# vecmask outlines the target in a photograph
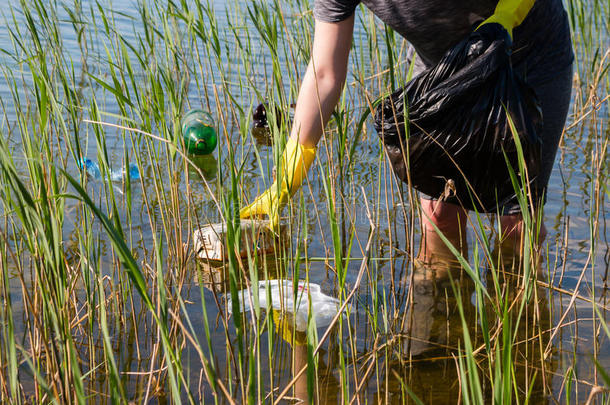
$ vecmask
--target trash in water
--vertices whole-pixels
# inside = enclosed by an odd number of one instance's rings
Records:
[[[253,126],[256,128],[269,128],[268,115],[267,110],[269,109],[269,105],[266,103],[261,103],[254,109],[253,114]],[[274,109],[274,114],[276,121],[277,126],[280,127],[286,118],[290,118],[290,114],[282,112],[280,108],[276,106]],[[296,108],[296,104],[291,104],[290,107],[292,109]]]
[[[241,219],[240,222],[241,247],[240,256],[245,257],[250,253],[256,255],[270,253],[274,251],[279,245],[281,237],[284,233],[285,226],[280,226],[279,237],[269,228],[269,220],[249,219]],[[225,246],[225,241],[226,227],[224,223],[207,224],[193,233],[193,242],[195,251],[200,259],[215,260],[221,261],[227,258],[228,251]]]
[[[183,138],[186,150],[189,154],[198,155],[206,155],[213,152],[217,145],[217,135],[213,118],[209,113],[199,109],[193,109],[186,113],[182,120],[181,126]]]
[[[270,311],[275,310],[289,314],[293,317],[295,328],[299,332],[306,331],[311,299],[312,317],[315,322],[316,327],[325,327],[330,324],[341,308],[341,303],[338,299],[322,293],[319,285],[302,280],[298,282],[295,295],[293,282],[289,280],[264,280],[258,282],[258,297],[260,308]],[[241,313],[252,310],[251,304],[255,301],[246,288],[245,289],[238,292]],[[267,289],[268,287],[271,299],[267,300]],[[230,301],[228,307],[230,311],[232,307]]]
[[[268,146],[272,145],[273,138],[271,135],[268,117],[269,103],[260,103],[254,110],[252,115],[253,123],[252,133],[258,144],[259,143]],[[291,118],[291,112],[285,113],[277,105],[274,109],[275,120],[277,127],[281,127],[283,123]],[[292,109],[297,105],[291,103],[290,108]]]
[[[267,118],[267,111],[268,105],[261,103],[255,109],[253,113],[253,128],[268,128],[269,124]],[[281,124],[281,113],[276,106],[275,111],[276,121],[279,127]]]
[[[102,177],[101,171],[98,163],[88,158],[83,158],[79,163],[80,169],[84,168],[89,176],[96,180],[100,180]],[[124,167],[118,171],[114,171],[110,170],[111,181],[115,182],[119,182],[126,178],[127,172]],[[129,163],[129,175],[132,180],[139,180],[140,176],[139,169],[135,163]]]
[[[114,181],[122,181],[125,177],[126,179],[127,172],[124,167],[119,171],[111,171],[111,180]],[[137,165],[133,163],[129,163],[129,175],[131,180],[137,180],[140,178],[140,174]]]
[[[89,175],[96,180],[99,180],[101,177],[101,171],[98,164],[90,159],[88,158],[83,158],[79,163],[80,169],[84,168]]]

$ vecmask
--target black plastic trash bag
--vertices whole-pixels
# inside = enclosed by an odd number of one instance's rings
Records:
[[[536,183],[540,162],[540,142],[537,135],[542,123],[542,113],[533,90],[513,72],[510,57],[511,38],[501,25],[493,23],[483,26],[448,51],[437,65],[416,77],[403,88],[382,101],[375,113],[375,127],[384,144],[395,173],[401,179],[427,195],[483,212],[493,212],[516,198],[504,154],[519,177],[518,154],[507,116],[509,114],[518,132],[523,149],[529,183],[535,202],[539,193]],[[405,121],[408,125],[408,137],[405,133]]]

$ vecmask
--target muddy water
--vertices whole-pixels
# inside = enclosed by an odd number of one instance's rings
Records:
[[[338,146],[330,140],[321,149],[310,188],[304,196],[305,212],[308,228],[306,243],[307,261],[300,261],[300,278],[308,277],[330,295],[338,295],[339,287],[333,259],[334,250],[320,168],[332,167],[336,190],[342,204],[338,204],[339,229],[344,238],[343,254],[352,258],[346,266],[345,284],[349,292],[356,285],[371,227],[369,217],[376,225],[369,252],[370,261],[353,301],[353,312],[342,331],[335,331],[320,351],[317,387],[320,403],[337,403],[345,393],[371,401],[403,403],[409,389],[425,403],[455,403],[461,398],[456,363],[457,347],[463,347],[464,324],[477,350],[484,343],[477,317],[474,282],[453,263],[442,259],[432,267],[413,262],[411,253],[418,251],[420,235],[416,221],[411,229],[407,193],[395,182],[371,126],[368,130],[356,149],[354,164],[343,172],[329,151]],[[584,402],[592,385],[601,384],[590,357],[594,354],[601,366],[610,370],[610,347],[588,300],[593,300],[607,323],[609,311],[607,280],[610,259],[606,218],[610,206],[607,190],[603,191],[596,233],[591,234],[591,212],[597,175],[591,158],[607,140],[608,103],[586,119],[576,122],[584,112],[573,107],[553,171],[544,215],[548,231],[539,283],[516,331],[518,345],[514,348],[515,378],[520,387],[533,386],[530,403],[566,402],[564,375],[571,369],[576,378],[570,399]],[[186,266],[192,273],[179,293],[185,301],[195,333],[204,336],[203,307],[211,324],[211,352],[220,373],[229,385],[236,382],[230,359],[236,346],[235,329],[230,321],[225,328],[219,307],[227,290],[226,267]],[[148,368],[155,349],[155,332],[129,324],[115,335],[117,363],[131,396],[137,397],[147,390],[147,378],[140,373]],[[194,179],[188,189],[184,176],[177,174],[173,180],[185,194],[189,193],[196,210],[205,213],[206,221],[219,221],[220,215],[207,189],[216,197],[228,191],[226,174],[230,163],[221,143],[215,156],[199,160],[208,184]],[[282,387],[307,360],[307,347],[300,343],[276,339],[271,347],[261,344],[261,380],[266,389]],[[86,70],[102,77],[107,71],[102,48],[109,38],[95,35],[94,27],[86,26],[93,48],[83,65],[77,36],[65,10],[59,9],[64,53],[74,61],[76,73]],[[273,159],[270,142],[258,142],[250,136],[243,144],[244,174],[241,185],[250,200],[264,185],[257,157],[251,150],[256,147],[264,167],[269,168]],[[153,230],[145,209],[144,192],[135,188],[132,197],[133,210],[129,226],[134,253],[139,258],[152,254]],[[117,32],[131,42],[144,33],[132,1],[114,1],[106,7],[113,10]],[[257,38],[250,60],[252,83],[265,94],[272,94],[270,52]],[[209,79],[203,85],[195,78],[199,69],[193,69],[187,87],[190,106],[215,105],[213,94],[204,92],[222,84]],[[197,353],[187,345],[184,351],[185,363],[197,364],[189,372],[193,394],[212,401],[210,389],[201,379]],[[27,326],[20,282],[13,274],[10,281],[17,336],[26,332]],[[260,278],[290,277],[297,269],[268,256],[266,264],[254,269]],[[106,131],[107,143],[111,163],[121,165],[125,143],[118,132]],[[102,89],[83,86],[82,95],[104,101],[104,112],[120,114],[116,101]],[[1,81],[0,90],[6,122],[14,122],[16,111],[9,84]],[[233,84],[235,99],[247,112],[260,101],[253,89],[243,90]],[[363,17],[355,33],[355,54],[366,54],[367,22]],[[234,10],[223,1],[214,1],[219,27],[226,28]],[[102,269],[113,275],[113,261],[108,240],[100,235]],[[63,231],[67,249],[76,251],[75,221],[68,221]],[[357,90],[349,90],[349,106],[358,117],[365,104]],[[507,297],[518,294],[519,279],[508,276],[501,282]],[[84,131],[86,155],[96,157],[96,145],[91,131]],[[225,129],[232,142],[240,144],[239,124],[228,122]],[[0,26],[0,48],[12,50],[7,24]],[[374,64],[361,66],[366,57],[356,56],[351,62],[367,73],[377,72]],[[301,377],[291,395],[302,397],[307,394],[307,380]],[[4,67],[18,72],[19,64],[5,54],[0,59]],[[155,185],[148,179],[155,167],[142,167],[144,189]],[[493,393],[488,381],[481,382],[486,403],[491,401]],[[92,183],[87,190],[94,196],[104,195],[103,185]],[[89,382],[91,391],[108,389],[105,380]],[[481,277],[485,285],[492,285],[490,272],[481,265]],[[236,47],[236,42],[224,32],[223,46]],[[471,229],[467,237],[471,250],[477,240]],[[342,357],[350,361],[345,376],[341,373]],[[581,69],[586,71],[592,60],[578,59]],[[32,389],[33,381],[23,376],[25,390]],[[458,299],[464,304],[463,322],[457,307]],[[18,149],[19,137],[13,134],[8,139]],[[287,12],[288,23],[303,17]],[[67,171],[77,172],[76,163],[68,162]],[[182,237],[185,242],[193,229],[183,229]],[[280,53],[281,66],[286,66],[287,53]],[[146,72],[136,72],[136,79],[144,81]],[[585,299],[572,300],[574,289]],[[88,10],[94,3],[82,1],[83,9]],[[24,71],[23,82],[30,84],[32,79]],[[68,205],[67,216],[73,215],[75,205]],[[607,82],[599,95],[602,100],[608,89]],[[351,250],[345,239],[354,234]],[[23,15],[16,11],[16,21],[23,23]],[[246,330],[246,339],[253,339],[252,330]],[[295,236],[292,245],[296,246],[302,236]],[[235,69],[232,78],[246,72]],[[470,251],[468,255],[472,263],[476,252]],[[253,26],[249,35],[258,38]],[[577,81],[574,96],[580,95]],[[484,358],[478,367],[487,368]],[[24,162],[16,162],[25,171]],[[185,206],[180,212],[187,217]]]

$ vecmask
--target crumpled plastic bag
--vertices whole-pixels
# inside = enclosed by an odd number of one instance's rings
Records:
[[[260,308],[268,311],[273,310],[292,315],[294,321],[295,329],[300,332],[306,331],[309,308],[308,294],[311,300],[312,314],[316,327],[325,327],[329,325],[336,315],[341,307],[339,299],[323,294],[319,285],[302,280],[298,282],[296,295],[294,292],[293,282],[289,280],[264,280],[258,282],[258,295]],[[241,312],[251,311],[253,299],[247,289],[238,292]],[[270,291],[271,300],[267,301],[267,284]],[[227,307],[232,309],[230,299]]]
[[[540,162],[540,141],[538,136],[542,123],[542,113],[534,92],[513,70],[511,63],[511,38],[501,25],[493,23],[482,26],[447,52],[438,64],[417,76],[404,87],[382,101],[375,111],[375,127],[384,144],[395,173],[400,179],[427,195],[483,212],[496,212],[497,208],[514,201],[516,197],[504,154],[517,175],[524,176],[518,169],[518,153],[509,124],[507,112],[515,125],[523,150],[528,182],[535,201],[540,193],[537,184]]]

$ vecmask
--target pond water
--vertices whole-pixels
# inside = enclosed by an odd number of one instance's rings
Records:
[[[11,0],[1,11],[6,22],[0,28],[0,95],[2,111],[0,134],[7,142],[18,177],[31,187],[33,155],[77,178],[100,211],[109,216],[141,270],[156,313],[168,323],[168,336],[179,355],[184,378],[178,399],[215,401],[208,373],[213,369],[224,388],[215,387],[221,402],[230,402],[221,391],[241,404],[251,388],[256,401],[272,402],[309,360],[308,336],[300,331],[286,341],[286,318],[244,315],[245,325],[237,329],[226,305],[230,288],[243,289],[249,279],[308,279],[328,295],[345,297],[354,289],[349,313],[319,347],[314,391],[308,392],[308,373],[299,376],[283,401],[315,395],[319,403],[354,402],[409,403],[411,393],[426,403],[456,403],[463,398],[458,370],[466,332],[470,335],[481,377],[480,385],[486,404],[496,394],[487,375],[493,374],[480,318],[484,312],[495,326],[493,275],[481,251],[482,235],[493,237],[494,220],[484,219],[481,233],[469,225],[467,257],[490,294],[489,302],[477,303],[477,284],[451,260],[428,267],[414,259],[420,247],[419,219],[413,212],[409,191],[395,180],[369,118],[360,132],[357,126],[369,103],[389,88],[387,43],[383,26],[363,9],[359,10],[342,110],[331,122],[306,187],[293,200],[291,225],[277,254],[235,267],[198,261],[191,247],[194,229],[228,216],[236,199],[250,201],[269,184],[281,134],[252,136],[250,111],[264,99],[290,110],[305,69],[313,22],[308,2],[166,2],[117,0],[48,2]],[[513,376],[521,401],[529,387],[530,403],[585,402],[593,391],[595,401],[608,401],[608,394],[596,393],[605,383],[599,370],[610,370],[610,337],[605,330],[610,309],[608,293],[609,246],[608,131],[608,9],[596,1],[591,9],[570,3],[577,56],[572,105],[551,178],[543,219],[549,232],[542,245],[539,278],[518,322],[514,313],[501,322],[514,322]],[[66,299],[61,311],[75,347],[86,396],[95,402],[111,402],[116,384],[123,385],[126,397],[136,402],[172,402],[168,362],[159,330],[102,221],[78,199],[66,198],[63,207],[60,233]],[[44,266],[28,247],[27,227],[8,202],[6,186],[0,206],[3,274],[8,275],[1,297],[11,297],[0,318],[0,337],[15,337],[19,394],[31,402],[46,402],[52,394],[67,402],[70,396],[55,388],[46,393],[37,377],[61,388],[48,363],[62,364],[62,349],[49,350],[46,332],[50,310],[44,306]],[[213,155],[194,159],[196,168],[188,165],[174,147],[180,116],[190,108],[208,109],[218,122],[219,146]],[[78,155],[121,168],[127,159],[137,162],[142,179],[129,184],[80,178]],[[509,303],[522,301],[521,278],[508,271],[502,275],[500,295]],[[9,344],[2,342],[0,390],[3,399],[17,398],[10,383]],[[405,43],[396,36],[393,48],[399,83],[406,78]],[[48,80],[50,124],[39,121],[44,72]],[[115,359],[119,382],[113,381],[107,347]],[[433,248],[441,259],[449,255],[441,240]],[[102,327],[99,305],[106,307],[107,332]],[[499,342],[502,328],[491,326],[492,341]],[[322,339],[327,328],[313,329],[308,334]],[[26,151],[29,138],[38,139],[34,153]],[[237,267],[239,284],[231,286],[230,274]],[[151,132],[155,138],[113,125]],[[63,183],[65,192],[75,194],[74,187]],[[39,46],[31,28],[37,28]]]

